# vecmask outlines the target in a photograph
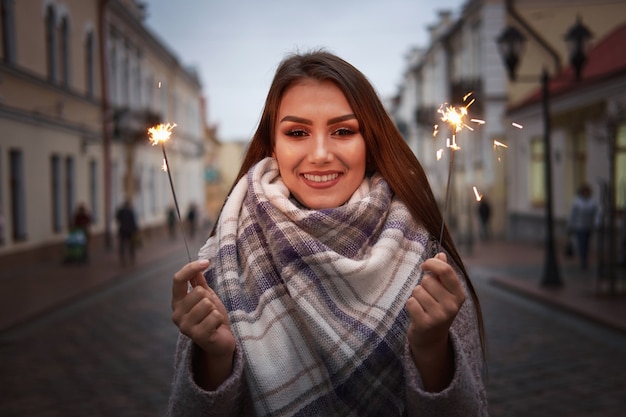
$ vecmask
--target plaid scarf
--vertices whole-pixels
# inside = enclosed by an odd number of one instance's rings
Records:
[[[337,208],[317,210],[307,209],[291,198],[280,177],[276,161],[267,157],[255,165],[233,190],[224,207],[215,233],[200,251],[199,257],[211,260],[211,264],[205,275],[209,284],[225,304],[234,334],[243,352],[246,379],[258,416],[332,416],[402,415],[405,411],[405,385],[402,362],[409,319],[404,306],[421,275],[419,266],[427,253],[429,234],[414,222],[406,207],[394,198],[387,183],[379,174],[365,179],[347,203]]]

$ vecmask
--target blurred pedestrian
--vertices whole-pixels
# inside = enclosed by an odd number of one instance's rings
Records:
[[[176,221],[177,217],[175,209],[173,206],[170,206],[167,211],[167,223],[169,235],[172,240],[176,238]]]
[[[479,202],[477,210],[480,222],[480,236],[483,241],[489,240],[490,236],[490,226],[491,206],[486,196],[483,196]]]
[[[599,222],[600,213],[598,204],[592,197],[592,190],[589,184],[582,184],[579,188],[572,205],[568,222],[568,231],[574,235],[575,239],[575,251],[580,262],[581,269],[586,270],[588,267],[590,245],[593,231]]]
[[[189,231],[189,236],[192,240],[194,238],[197,225],[197,208],[195,203],[191,203],[188,210],[186,217],[187,222]]]
[[[84,240],[85,244],[84,249],[84,260],[88,259],[89,250],[90,230],[90,226],[92,222],[92,217],[90,213],[87,209],[84,203],[79,203],[77,208],[73,217],[73,224],[72,226],[74,229],[82,232],[84,236]]]
[[[119,255],[121,264],[125,266],[127,257],[128,255],[130,262],[134,264],[135,260],[136,242],[138,230],[138,226],[134,210],[130,202],[127,199],[117,211],[116,215],[116,219],[118,223],[118,233]]]

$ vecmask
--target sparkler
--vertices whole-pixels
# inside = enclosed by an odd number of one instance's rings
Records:
[[[464,128],[473,131],[473,128],[467,124],[468,112],[468,108],[476,101],[473,97],[466,106],[458,108],[445,104],[441,105],[438,111],[441,115],[441,120],[447,123],[452,131],[452,139],[447,138],[446,147],[450,149],[450,154],[448,174],[441,227],[439,239],[439,243],[442,243],[443,234],[448,205],[452,172],[453,168],[455,151],[461,149],[456,142],[456,134]],[[469,122],[480,124],[486,123],[479,119],[470,119]],[[462,97],[464,102],[473,94],[471,92]],[[438,125],[435,125],[434,136],[438,133]],[[438,151],[437,155],[438,159],[442,156],[443,151]]]
[[[175,191],[171,175],[171,170],[169,165],[165,148],[165,143],[171,136],[172,130],[177,124],[171,124],[160,124],[154,127],[148,129],[150,140],[153,146],[154,146],[160,143],[163,155],[163,162],[162,169],[167,172],[178,218],[189,262],[191,262],[191,258],[187,242],[184,231],[184,228]]]

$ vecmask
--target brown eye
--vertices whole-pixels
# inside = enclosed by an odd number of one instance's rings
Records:
[[[297,129],[293,129],[295,130],[290,130],[286,132],[287,137],[288,136],[297,137],[302,137],[307,135],[307,133],[305,130]]]
[[[351,130],[353,129],[345,128],[339,128],[333,132],[334,135],[339,136],[346,136],[355,134],[355,131]]]

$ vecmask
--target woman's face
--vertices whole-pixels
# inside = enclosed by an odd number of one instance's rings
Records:
[[[366,149],[365,142],[360,132],[359,123],[341,90],[331,82],[321,82],[314,80],[304,80],[289,87],[283,95],[279,109],[275,134],[274,156],[278,162],[281,177],[293,196],[301,203],[311,209],[333,208],[344,204],[359,186],[364,178],[366,167]]]

